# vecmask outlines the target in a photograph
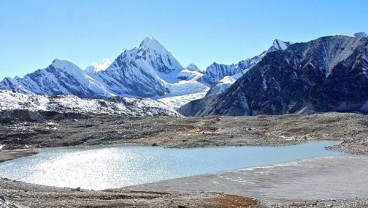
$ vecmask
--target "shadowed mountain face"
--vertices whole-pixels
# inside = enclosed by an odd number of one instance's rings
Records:
[[[258,64],[252,68],[231,87],[221,94],[194,101],[182,107],[179,111],[186,116],[227,115],[248,115],[298,113],[313,111],[323,112],[332,111],[349,111],[368,112],[368,38],[363,36],[350,37],[344,36],[330,36],[304,43],[291,44],[287,49],[267,53]]]

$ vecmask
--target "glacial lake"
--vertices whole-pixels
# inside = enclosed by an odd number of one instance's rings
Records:
[[[26,182],[51,186],[92,189],[96,190],[129,186],[182,177],[204,174],[212,174],[234,169],[263,166],[309,158],[325,156],[341,156],[345,153],[328,150],[324,147],[334,145],[339,143],[334,141],[317,141],[297,145],[274,147],[224,147],[204,148],[176,149],[157,147],[131,146],[108,146],[74,147],[44,149],[39,154],[10,161],[0,163],[0,177]]]

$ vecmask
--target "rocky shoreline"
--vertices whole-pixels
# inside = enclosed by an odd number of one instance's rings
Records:
[[[33,155],[38,153],[40,151],[36,149],[15,149],[13,150],[6,150],[0,151],[0,163],[3,162],[10,160],[16,159],[19,158]]]
[[[0,161],[12,159],[37,153],[37,149],[48,147],[55,147],[79,145],[116,144],[134,144],[184,148],[214,146],[274,146],[296,144],[316,140],[339,140],[343,143],[330,148],[340,151],[357,155],[368,155],[368,116],[359,114],[345,113],[328,113],[324,114],[241,117],[213,117],[191,118],[153,117],[125,117],[101,115],[77,116],[66,116],[54,114],[40,118],[16,116],[13,121],[0,122],[0,144],[4,146],[0,154]],[[137,195],[137,190],[142,191],[142,189],[126,190],[116,190],[112,192],[86,191],[80,191],[42,186],[0,179],[0,192],[7,200],[20,206],[39,207],[170,207],[231,207],[239,201],[249,201],[248,195],[235,196],[231,193],[223,194],[224,190],[218,190],[220,193],[179,190],[172,190],[163,195],[157,194],[153,189],[149,193],[141,192]],[[267,204],[254,200],[250,207],[331,207],[346,207],[346,204],[357,207],[368,206],[367,200],[362,198],[339,199],[297,200],[291,201],[285,200],[271,204]],[[249,207],[244,204],[238,204],[234,207]]]

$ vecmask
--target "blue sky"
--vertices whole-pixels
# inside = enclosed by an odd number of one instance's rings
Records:
[[[22,76],[35,70],[46,67],[56,58],[68,60],[83,68],[93,63],[100,63],[104,59],[114,59],[123,51],[137,46],[146,37],[150,36],[154,37],[166,47],[184,66],[190,63],[196,63],[202,70],[215,61],[219,63],[231,64],[258,54],[269,47],[275,38],[295,42],[307,41],[322,36],[340,33],[350,35],[360,31],[368,32],[368,1],[364,0],[185,0],[133,0],[129,1],[119,0],[2,0],[0,6],[0,78],[17,76]]]

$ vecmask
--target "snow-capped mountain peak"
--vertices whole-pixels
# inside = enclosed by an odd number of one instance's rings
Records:
[[[156,98],[164,96],[167,97],[207,91],[207,87],[195,80],[202,75],[200,72],[193,73],[186,72],[182,66],[172,54],[161,44],[155,39],[150,37],[143,40],[138,47],[125,51],[117,57],[113,63],[105,70],[90,75],[100,82],[105,84],[108,90],[119,96],[155,97]]]
[[[75,65],[70,62],[66,60],[54,59],[51,65],[56,68],[61,69],[72,68],[76,67]]]
[[[72,63],[66,60],[55,59],[50,66],[51,66],[56,69],[60,69],[60,70],[72,72],[78,71],[82,70],[79,67]]]
[[[152,37],[148,37],[143,40],[138,48],[135,48],[131,50],[124,51],[118,58],[123,59],[127,61],[140,61],[144,62],[149,65],[157,71],[166,73],[170,73],[176,70],[182,70],[183,68],[181,65],[165,47],[155,39]]]
[[[268,51],[266,52],[270,52],[279,51],[285,50],[292,44],[291,42],[287,42],[277,39],[275,39],[272,45]]]
[[[148,37],[146,38],[140,43],[139,48],[144,49],[160,50],[164,49],[166,52],[166,50],[155,38],[151,37]]]
[[[56,78],[71,75],[73,77],[70,77],[81,83],[86,82],[86,79],[88,75],[86,75],[84,71],[74,64],[66,60],[55,59],[46,71],[50,71]],[[58,70],[56,71],[53,71],[52,69]],[[59,69],[60,71],[61,72],[57,72]]]
[[[136,78],[142,79],[141,81],[148,80],[145,78],[151,79],[155,79],[155,82],[167,82],[171,83],[178,82],[177,75],[183,68],[179,62],[174,58],[172,54],[163,47],[156,39],[152,38],[147,38],[142,41],[139,47],[131,50],[126,50],[119,56],[117,58],[106,71],[117,73],[124,75],[124,79],[136,79],[129,81],[130,83],[140,81]],[[127,74],[130,74],[134,77],[128,77]],[[153,81],[153,80],[150,81],[145,83]],[[151,83],[155,85],[157,84]]]

